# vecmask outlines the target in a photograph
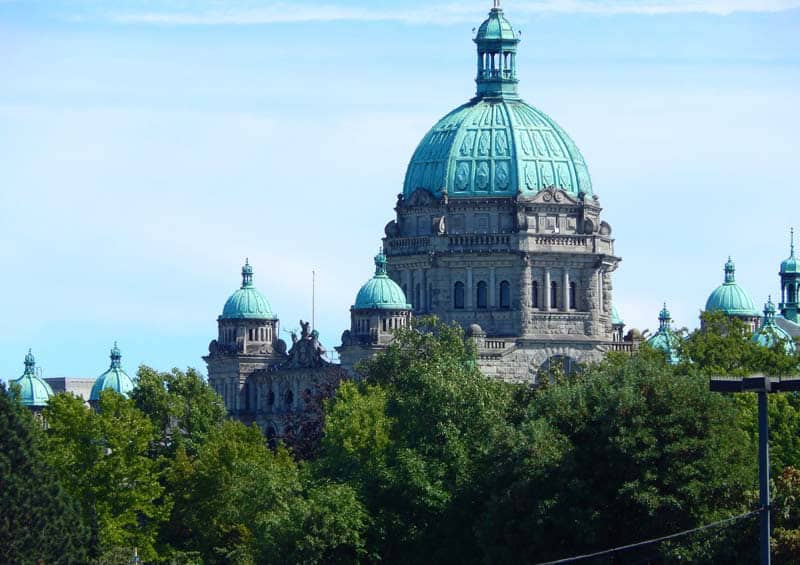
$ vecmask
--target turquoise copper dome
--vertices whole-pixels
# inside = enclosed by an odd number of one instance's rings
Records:
[[[127,397],[129,393],[133,390],[135,383],[121,367],[121,352],[115,342],[110,354],[111,363],[109,369],[99,377],[95,381],[90,394],[90,400],[95,401],[99,400],[101,391],[106,390],[112,390]]]
[[[759,345],[766,347],[772,347],[778,342],[783,342],[786,354],[794,354],[796,350],[796,346],[793,339],[789,333],[775,323],[776,312],[776,308],[770,297],[764,307],[762,323],[759,328],[753,335],[752,340]]]
[[[780,274],[796,274],[800,273],[800,270],[798,270],[798,262],[794,254],[794,244],[793,229],[792,227],[790,238],[790,256],[781,263],[780,270]]]
[[[445,193],[452,198],[464,197],[533,195],[547,188],[560,188],[573,195],[592,195],[592,186],[588,169],[582,155],[573,141],[550,117],[521,100],[517,94],[516,49],[520,41],[496,4],[488,18],[481,26],[475,39],[478,49],[477,94],[475,98],[446,115],[425,135],[414,153],[407,170],[403,194],[406,199],[418,189],[423,189],[438,197]]]
[[[242,287],[232,294],[224,305],[223,312],[220,319],[258,319],[273,320],[277,319],[264,295],[253,286],[253,269],[247,260],[242,269]]]
[[[729,256],[724,268],[725,274],[724,283],[715,289],[710,295],[706,303],[705,311],[721,311],[727,315],[733,316],[754,317],[759,317],[760,313],[748,293],[737,284],[735,280],[735,265]]]
[[[387,275],[387,258],[381,250],[375,257],[375,275],[360,288],[353,309],[357,310],[372,309],[395,310],[411,310],[412,306],[408,304],[403,290]]]
[[[20,400],[25,405],[31,407],[42,407],[46,406],[49,398],[53,396],[53,392],[49,384],[36,374],[35,360],[30,348],[24,360],[25,369],[23,375],[17,379],[10,381],[10,384],[19,387]]]
[[[676,364],[680,362],[680,357],[679,353],[680,345],[680,337],[672,331],[671,323],[672,319],[665,303],[663,308],[659,314],[659,329],[656,334],[647,339],[647,343],[655,349],[662,351],[666,354],[670,364]]]

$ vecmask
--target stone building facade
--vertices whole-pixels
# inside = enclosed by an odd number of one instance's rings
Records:
[[[414,314],[434,314],[443,319],[456,321],[472,334],[479,347],[480,366],[485,374],[510,381],[532,382],[539,370],[557,358],[568,365],[599,360],[621,333],[612,330],[612,274],[621,260],[615,255],[611,226],[602,219],[599,199],[593,192],[588,169],[576,145],[552,119],[520,99],[517,90],[516,54],[519,38],[499,7],[494,7],[476,35],[478,61],[477,96],[441,119],[425,136],[413,155],[395,210],[395,218],[386,225],[384,243],[390,276],[400,285],[413,306]]]

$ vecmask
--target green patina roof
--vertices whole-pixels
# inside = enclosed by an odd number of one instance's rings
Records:
[[[793,354],[796,350],[796,346],[790,334],[776,324],[775,320],[776,312],[775,306],[770,296],[764,308],[764,314],[760,328],[753,335],[752,340],[759,345],[766,347],[771,347],[780,341],[784,341],[784,347],[787,354]]]
[[[622,320],[618,311],[615,305],[612,304],[612,317],[611,321],[612,325],[624,325],[624,321]]]
[[[652,347],[666,353],[670,364],[676,364],[680,362],[679,348],[680,346],[680,337],[672,331],[671,322],[671,316],[665,304],[659,315],[659,331],[648,339],[647,343]]]
[[[257,319],[274,320],[278,318],[272,311],[269,303],[262,293],[253,286],[253,270],[247,260],[242,269],[242,287],[233,293],[227,301],[223,309],[221,319]]]
[[[725,273],[725,281],[711,293],[706,303],[705,311],[721,311],[728,315],[735,316],[759,317],[760,313],[748,293],[735,282],[735,266],[730,256],[724,267]]]
[[[20,378],[10,381],[10,384],[15,385],[20,389],[20,401],[27,406],[34,407],[42,407],[46,406],[49,398],[53,396],[53,391],[48,383],[36,375],[35,359],[30,349],[25,358],[25,370],[23,374]]]
[[[547,188],[560,188],[575,196],[593,194],[589,171],[579,149],[566,133],[547,115],[519,99],[517,94],[516,53],[518,39],[499,7],[495,6],[475,37],[478,50],[477,94],[474,99],[446,115],[422,139],[409,164],[404,185],[404,195],[407,199],[416,190],[423,189],[438,197],[445,192],[452,198],[464,197],[533,195]],[[502,69],[496,62],[498,57],[504,61]]]
[[[110,354],[111,363],[110,368],[95,381],[90,394],[90,400],[95,401],[99,400],[100,392],[104,390],[112,390],[127,397],[130,392],[136,386],[134,382],[121,367],[121,352],[115,342]]]
[[[360,288],[353,309],[359,310],[370,309],[401,310],[411,310],[412,306],[408,304],[403,290],[387,275],[387,258],[381,250],[375,257],[375,275]]]
[[[798,268],[798,262],[795,257],[794,250],[794,246],[793,227],[790,231],[790,256],[781,263],[780,270],[780,274],[796,274],[800,273],[800,271]]]

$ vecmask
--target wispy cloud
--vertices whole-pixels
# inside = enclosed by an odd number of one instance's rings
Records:
[[[288,23],[353,21],[370,22],[398,22],[410,24],[450,24],[472,22],[481,11],[477,3],[449,3],[413,5],[403,9],[374,8],[368,5],[356,7],[330,3],[325,4],[277,3],[246,3],[228,2],[223,9],[217,2],[211,5],[200,3],[184,10],[156,9],[150,4],[148,9],[109,13],[109,17],[118,23],[177,25],[246,25]],[[786,11],[800,8],[800,0],[625,0],[621,1],[601,0],[530,0],[506,3],[515,16],[543,14],[654,15],[677,14],[708,14],[724,16],[736,13],[765,13]]]

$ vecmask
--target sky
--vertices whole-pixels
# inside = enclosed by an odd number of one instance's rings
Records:
[[[241,264],[249,257],[256,279],[287,332],[311,317],[312,271],[316,271],[316,325],[327,348],[339,345],[356,292],[374,271],[372,262],[416,144],[439,118],[474,95],[474,29],[486,17],[491,1],[347,0],[276,2],[265,0],[0,0],[0,379],[19,377],[29,346],[45,376],[98,376],[108,365],[108,349],[118,340],[129,373],[142,363],[164,370],[190,366],[206,371],[202,360],[225,300],[239,285]],[[666,301],[678,326],[695,327],[707,296],[722,281],[724,260],[731,254],[737,265],[737,279],[759,305],[779,293],[777,269],[788,253],[790,227],[797,227],[800,151],[800,0],[503,0],[506,16],[523,33],[518,62],[522,98],[554,118],[580,146],[623,261],[614,276],[614,301],[628,326],[655,329],[660,305]]]

